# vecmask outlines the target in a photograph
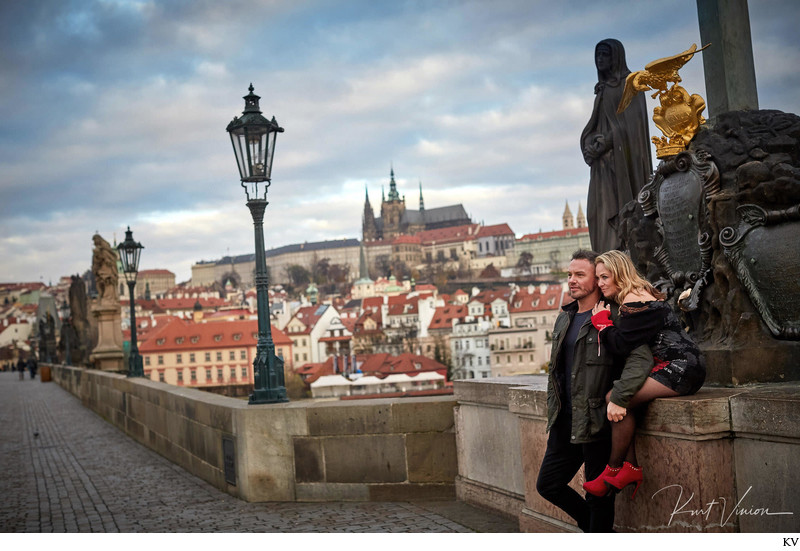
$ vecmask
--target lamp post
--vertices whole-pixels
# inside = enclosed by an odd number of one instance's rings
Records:
[[[132,232],[128,226],[125,241],[121,242],[117,247],[126,281],[129,289],[130,311],[131,343],[131,347],[129,355],[128,377],[144,377],[143,366],[143,361],[138,350],[136,330],[135,309],[135,288],[142,245],[133,240]]]
[[[61,335],[65,345],[64,358],[64,364],[70,366],[71,362],[70,333],[72,329],[71,314],[70,307],[66,300],[64,300],[61,309],[61,318],[62,322],[61,327]]]
[[[244,96],[245,108],[240,118],[235,116],[226,129],[230,136],[240,175],[241,185],[245,190],[247,204],[253,219],[255,235],[255,255],[258,322],[258,336],[256,357],[253,362],[254,374],[254,390],[249,399],[249,404],[264,404],[288,401],[284,379],[283,360],[276,356],[271,332],[268,296],[268,280],[266,268],[263,229],[263,218],[267,204],[266,195],[270,183],[275,144],[277,133],[284,131],[273,117],[271,121],[262,116],[259,106],[259,97],[253,93],[254,89],[251,83],[248,96]]]

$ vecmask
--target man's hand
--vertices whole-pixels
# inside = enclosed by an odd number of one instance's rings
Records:
[[[617,405],[612,402],[609,402],[607,408],[607,417],[609,421],[614,422],[618,422],[622,420],[625,416],[627,412],[626,408],[621,407]]]

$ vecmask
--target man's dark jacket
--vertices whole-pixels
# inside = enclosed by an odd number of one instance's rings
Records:
[[[609,425],[607,419],[605,395],[612,388],[611,401],[622,407],[627,407],[631,397],[643,385],[653,366],[653,359],[649,346],[643,345],[637,348],[626,358],[616,357],[605,350],[598,340],[598,331],[588,319],[579,331],[575,346],[574,357],[571,373],[572,424],[570,442],[576,444],[597,441],[608,437]],[[560,388],[556,371],[563,368],[559,363],[563,341],[573,317],[578,310],[578,302],[574,301],[563,307],[555,323],[552,335],[552,346],[547,396],[548,415],[547,432],[551,429],[563,405],[561,396],[564,391]],[[619,308],[612,304],[612,321],[616,320]]]

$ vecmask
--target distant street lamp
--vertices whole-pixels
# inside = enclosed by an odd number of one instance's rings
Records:
[[[64,355],[64,364],[69,366],[71,363],[71,352],[70,333],[72,328],[71,313],[70,307],[65,298],[62,304],[61,309],[61,318],[62,322],[61,327],[61,332],[62,340],[64,343],[65,348]]]
[[[240,175],[241,185],[245,190],[247,201],[253,220],[255,232],[255,255],[258,322],[258,336],[256,357],[253,363],[254,371],[254,390],[249,399],[249,404],[264,404],[288,401],[284,379],[283,360],[275,355],[275,348],[271,333],[268,294],[268,278],[266,269],[263,218],[267,204],[266,195],[270,183],[275,144],[277,133],[284,131],[273,117],[271,121],[262,116],[259,106],[260,96],[255,95],[251,83],[248,96],[244,96],[245,108],[241,117],[235,117],[227,126],[226,130],[230,135]]]
[[[138,350],[136,330],[135,309],[135,288],[142,245],[133,240],[132,232],[128,226],[125,240],[117,246],[126,281],[129,289],[130,311],[131,345],[129,356],[128,377],[144,377],[143,366],[143,361]]]

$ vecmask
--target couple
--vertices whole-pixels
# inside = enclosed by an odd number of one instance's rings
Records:
[[[538,493],[574,518],[583,532],[608,532],[613,530],[615,491],[635,483],[637,489],[642,480],[642,468],[637,464],[634,447],[635,419],[633,409],[647,404],[655,398],[693,394],[701,387],[705,377],[705,368],[697,346],[684,331],[662,294],[638,274],[630,259],[622,252],[610,251],[601,255],[592,251],[577,251],[572,257],[568,270],[569,295],[575,300],[564,307],[555,323],[547,393],[549,438],[537,482]],[[584,462],[586,499],[567,485]],[[606,300],[613,301],[609,307],[601,303],[601,293]]]

